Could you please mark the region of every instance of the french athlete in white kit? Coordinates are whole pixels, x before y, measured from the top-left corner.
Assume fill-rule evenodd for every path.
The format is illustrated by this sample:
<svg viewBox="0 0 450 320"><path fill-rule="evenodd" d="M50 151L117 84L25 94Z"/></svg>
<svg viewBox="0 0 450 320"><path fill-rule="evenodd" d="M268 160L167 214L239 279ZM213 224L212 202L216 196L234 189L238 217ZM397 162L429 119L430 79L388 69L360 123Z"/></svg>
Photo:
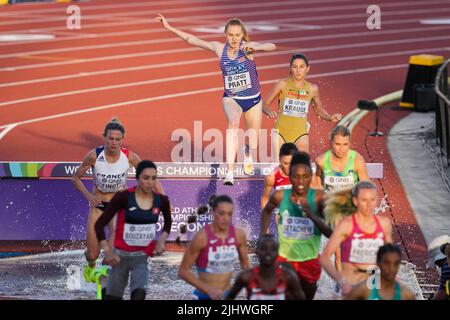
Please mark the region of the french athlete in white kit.
<svg viewBox="0 0 450 320"><path fill-rule="evenodd" d="M103 211L116 193L127 188L126 182L128 175L128 171L131 166L135 168L141 160L136 154L122 147L125 131L124 126L116 119L114 119L106 125L103 135L105 139L104 146L99 147L90 151L85 157L81 165L77 170L72 178L75 188L82 193L89 203L89 213L87 225L87 249L85 253L88 264L84 271L84 277L87 282L93 282L93 274L97 259L100 253L100 247L96 235L94 226ZM91 167L93 172L94 186L92 192L89 192L81 180L86 173ZM109 242L112 246L114 242L114 231L115 221L111 221L109 225L110 236ZM162 188L158 181L155 191L163 194Z"/></svg>

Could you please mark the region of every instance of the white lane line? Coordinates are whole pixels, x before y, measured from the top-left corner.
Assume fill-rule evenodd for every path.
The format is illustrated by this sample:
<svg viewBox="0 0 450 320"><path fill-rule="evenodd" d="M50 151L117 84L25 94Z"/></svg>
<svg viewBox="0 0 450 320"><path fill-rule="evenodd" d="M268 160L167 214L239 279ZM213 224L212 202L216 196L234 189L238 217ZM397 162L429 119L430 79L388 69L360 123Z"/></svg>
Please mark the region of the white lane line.
<svg viewBox="0 0 450 320"><path fill-rule="evenodd" d="M202 49L192 47L184 49L176 49L157 51L155 51L136 53L102 56L93 58L85 58L81 59L57 62L40 63L29 65L19 65L0 68L0 72L7 72L20 70L24 70L65 65L85 63L103 61L125 59L142 57L153 56L157 52L158 54L167 53L187 52L188 51L201 51ZM347 27L360 26L360 22L359 23L339 24L322 26L322 30L327 28L336 29ZM417 21L417 19L404 19L406 20L387 21L383 20L383 25L392 24L408 23ZM323 36L312 36L300 39L301 40L316 40L320 38L322 39L330 37L332 35L325 35ZM338 37L344 37L349 35L351 33L341 33L333 36ZM252 35L258 34L262 34L265 32L260 32L256 33L252 33ZM204 40L210 36L203 36ZM403 28L397 32L402 32ZM382 32L392 32L390 30ZM442 27L446 29L448 27ZM269 39L264 41L270 41Z"/></svg>
<svg viewBox="0 0 450 320"><path fill-rule="evenodd" d="M188 96L224 90L222 86L218 87L189 91L185 91L178 93L159 96L127 101L84 109L47 116L21 121L0 126L0 130L13 125L17 126L20 125L55 119L63 117L81 114L90 112L103 110L112 108L123 107L123 106L128 107L132 105L168 99ZM406 64L396 64L392 65L388 65L375 67L344 70L313 75L309 78L314 78L327 77L359 73L403 68L409 66ZM280 79L273 79L260 82L262 85L275 83Z"/></svg>
<svg viewBox="0 0 450 320"><path fill-rule="evenodd" d="M94 20L117 17L121 18L126 17L144 16L158 13L154 10L134 10L132 11L126 12L94 14L83 14L83 20ZM193 12L198 13L202 11L230 9L230 4L226 5L195 7L172 9L163 10L167 17L172 13L184 13ZM297 2L294 0L289 1L285 1L278 6L279 2L263 3L255 3L234 5L232 9L236 10L249 9L254 8L261 9L269 7L281 7L284 5L288 6ZM357 5L346 5L323 7L305 8L301 11L306 13L313 12L336 11L342 10L344 11L368 7L361 4ZM0 22L0 26L3 25L24 24L46 22L52 22L65 21L67 17L65 14L59 16L55 16L51 18L43 19L33 19L17 21L10 21ZM266 13L268 12L278 13L276 12L285 13L287 9L261 10L256 12ZM418 5L428 4L428 1L417 1ZM179 18L171 18L170 21L178 21ZM202 18L198 15L193 17L193 19ZM443 0L434 0L440 3ZM209 17L214 17L214 15L206 15ZM153 23L157 23L155 20Z"/></svg>
<svg viewBox="0 0 450 320"><path fill-rule="evenodd" d="M91 49L103 48L118 47L134 45L142 45L148 43L145 41L135 41L133 42L118 42L110 43L109 45L105 44L99 45L99 47L93 46L79 46L60 49L26 52L21 52L4 55L0 55L0 58L10 57L14 57L18 55L25 54L34 54L45 53L64 52ZM306 17L301 19L302 22L311 21L318 21L322 20L329 21L340 19L351 18L367 18L367 15L361 14L354 14L344 15L339 15L324 16L314 17ZM441 9L415 10L406 10L399 12L384 12L383 17L392 15L397 16L400 14L404 15L422 13L426 13L443 12L450 11L450 8L443 8ZM145 23L149 25L153 23L152 18L145 22ZM211 37L213 38L218 36L214 34L202 37L203 38ZM297 10L289 10L284 13L293 13ZM254 12L250 13L254 16L260 15L259 13ZM285 19L290 21L292 18L288 19ZM130 21L133 23L136 21ZM36 30L42 30L41 28ZM163 31L161 28L161 32Z"/></svg>
<svg viewBox="0 0 450 320"><path fill-rule="evenodd" d="M79 90L67 91L60 93L44 95L21 99L11 100L0 103L0 107L21 103L57 98L72 95L84 94L86 93L110 90L158 83L182 80L218 75L221 73L219 72L209 72L207 73L201 73L182 76L163 78L128 83L105 86ZM381 44L385 45L390 44L412 43L440 40L446 40L450 39L450 34L449 36L429 37L418 38L412 39L396 40L360 43L355 43L342 45L326 46L301 50L304 52L308 52L320 50L330 50L377 46ZM280 66L259 66L259 70L280 68ZM282 52L275 52L266 53L265 55L278 55ZM285 68L286 64L282 64L281 67ZM290 52L295 52L298 50L292 50ZM289 52L287 51L282 54Z"/></svg>
<svg viewBox="0 0 450 320"><path fill-rule="evenodd" d="M18 123L16 124L7 125L1 133L0 131L0 140L8 133L17 126L19 125Z"/></svg>
<svg viewBox="0 0 450 320"><path fill-rule="evenodd" d="M109 19L113 17L132 16L150 15L157 13L155 10L135 10L124 12L105 14L84 15L85 19L95 20L102 19ZM309 13L329 11L349 10L358 9L366 9L368 5L362 4L356 5L345 5L308 8L303 8L301 12ZM162 10L166 15L173 13L184 13L192 11L197 12L204 10L212 10L229 9L231 4L225 5L181 8ZM256 3L233 5L232 8L236 10L244 9L268 7L287 5L292 4L300 5L299 1L279 1L281 2L265 3ZM386 3L382 4L383 9L390 8L419 5L445 4L449 2L442 0L434 0L432 1L422 1L402 2ZM185 18L172 18L171 21L195 20L209 18L213 19L217 18L217 15L206 15L202 16L196 16ZM31 20L25 23L57 21L64 20L66 16L43 19L37 19ZM24 24L23 20L16 22L9 22L9 24L5 22L6 25L17 24ZM241 16L248 16L249 13L241 13ZM276 13L278 10L270 10L270 13ZM230 14L224 14L227 18Z"/></svg>
<svg viewBox="0 0 450 320"><path fill-rule="evenodd" d="M98 10L103 11L106 9L108 9L136 8L131 11L121 11L122 14L125 14L129 12L133 12L141 9L144 7L151 7L160 5L166 5L168 4L167 0L163 1L157 1L143 2L122 4L110 5L103 4L101 5L93 5L85 3L79 4L83 11L93 11ZM13 15L13 16L23 14L46 13L59 13L61 10L61 8L51 8L47 9L27 10L21 10L18 12L6 12L0 13L0 17L3 16L7 17ZM351 2L355 0L307 0L309 1L296 0L296 3L300 5L307 4L327 3L346 2ZM224 0L210 0L206 1L202 0L189 0L188 6L196 3L203 4L213 3L220 2L224 2ZM180 0L181 1L171 0L169 4L171 5L180 4L186 4L186 1ZM239 5L228 3L228 7L234 8ZM202 6L202 7L198 7L199 9L203 7L209 8L214 8L214 6ZM182 7L176 10L183 10L186 7ZM409 2L404 2L406 6ZM162 9L164 13L166 10ZM172 8L167 10L173 10ZM161 8L157 8L158 10ZM176 11L181 12L183 11Z"/></svg>
<svg viewBox="0 0 450 320"><path fill-rule="evenodd" d="M0 59L9 58L16 58L22 55L32 55L45 54L67 52L86 50L98 49L111 48L122 47L139 46L151 44L177 42L183 41L176 37L170 37L170 38L143 40L122 42L118 42L95 45L79 46L64 48L42 50L32 51L18 52L7 54L0 55ZM204 39L215 38L219 37L215 34L208 35L201 37ZM261 31L259 32L253 32L252 35L259 34L266 34L266 32ZM311 39L319 39L325 36L315 36ZM306 37L302 37L298 38L292 38L302 40ZM371 31L375 35L379 35L378 33ZM390 30L389 32L395 32L395 30ZM447 9L450 11L450 8ZM202 50L197 48L195 49ZM371 32L367 32L370 34Z"/></svg>
<svg viewBox="0 0 450 320"><path fill-rule="evenodd" d="M0 88L11 87L32 84L63 80L88 77L102 75L134 71L138 71L156 69L168 67L176 67L186 65L190 65L203 63L216 62L218 58L206 58L204 59L197 59L155 64L151 64L132 67L109 69L100 71L76 73L62 76L58 76L22 81L12 82L0 84ZM381 57L389 57L403 55L417 54L422 52L426 52L430 53L438 51L445 51L450 50L450 48L440 47L435 47L433 48L418 48L411 50L393 51L371 54L358 55L335 58L328 58L324 59L310 60L310 63L314 65L325 63L357 60L378 58ZM280 64L272 64L271 67L287 67L287 62ZM280 54L289 53L293 50L288 50L286 51L276 51ZM264 66L263 66L257 69L264 69Z"/></svg>

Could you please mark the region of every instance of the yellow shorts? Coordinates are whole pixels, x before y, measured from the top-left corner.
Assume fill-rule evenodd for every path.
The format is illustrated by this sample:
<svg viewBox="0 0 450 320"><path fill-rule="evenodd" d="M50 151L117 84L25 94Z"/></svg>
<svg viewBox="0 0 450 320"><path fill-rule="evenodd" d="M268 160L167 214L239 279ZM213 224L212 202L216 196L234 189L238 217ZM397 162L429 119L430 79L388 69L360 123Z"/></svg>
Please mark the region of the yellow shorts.
<svg viewBox="0 0 450 320"><path fill-rule="evenodd" d="M300 118L289 116L283 115L279 115L276 123L275 128L278 134L283 138L285 142L289 142L294 143L303 136L308 135L309 129L309 124L306 118Z"/></svg>

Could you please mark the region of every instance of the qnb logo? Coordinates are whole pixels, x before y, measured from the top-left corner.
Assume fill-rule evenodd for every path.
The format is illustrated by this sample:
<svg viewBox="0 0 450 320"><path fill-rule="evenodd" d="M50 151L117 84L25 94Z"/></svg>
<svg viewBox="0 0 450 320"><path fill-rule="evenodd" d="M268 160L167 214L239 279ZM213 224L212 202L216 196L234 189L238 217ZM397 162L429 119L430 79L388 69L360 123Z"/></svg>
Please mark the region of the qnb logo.
<svg viewBox="0 0 450 320"><path fill-rule="evenodd" d="M77 29L77 30L81 29L81 8L76 5L72 5L68 7L67 6L66 13L71 16L69 16L66 20L66 25L69 30L73 30Z"/></svg>
<svg viewBox="0 0 450 320"><path fill-rule="evenodd" d="M373 30L377 29L377 30L381 29L381 10L379 6L377 5L369 5L365 13L370 14L366 22L366 25L369 30Z"/></svg>
<svg viewBox="0 0 450 320"><path fill-rule="evenodd" d="M75 265L71 265L66 269L67 275L68 273L68 278L66 282L67 289L72 291L73 290L80 290L81 288L81 268Z"/></svg>

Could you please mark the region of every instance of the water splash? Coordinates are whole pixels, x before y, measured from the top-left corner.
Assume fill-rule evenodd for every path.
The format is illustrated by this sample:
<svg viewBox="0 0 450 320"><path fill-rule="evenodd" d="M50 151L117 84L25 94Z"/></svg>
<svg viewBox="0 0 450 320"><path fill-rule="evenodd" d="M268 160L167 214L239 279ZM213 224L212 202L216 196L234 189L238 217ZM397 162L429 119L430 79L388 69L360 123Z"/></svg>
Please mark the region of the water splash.
<svg viewBox="0 0 450 320"><path fill-rule="evenodd" d="M387 195L386 194L380 202L380 205L376 208L375 209L375 214L378 215L385 212L390 206L389 206L387 198L389 196Z"/></svg>

